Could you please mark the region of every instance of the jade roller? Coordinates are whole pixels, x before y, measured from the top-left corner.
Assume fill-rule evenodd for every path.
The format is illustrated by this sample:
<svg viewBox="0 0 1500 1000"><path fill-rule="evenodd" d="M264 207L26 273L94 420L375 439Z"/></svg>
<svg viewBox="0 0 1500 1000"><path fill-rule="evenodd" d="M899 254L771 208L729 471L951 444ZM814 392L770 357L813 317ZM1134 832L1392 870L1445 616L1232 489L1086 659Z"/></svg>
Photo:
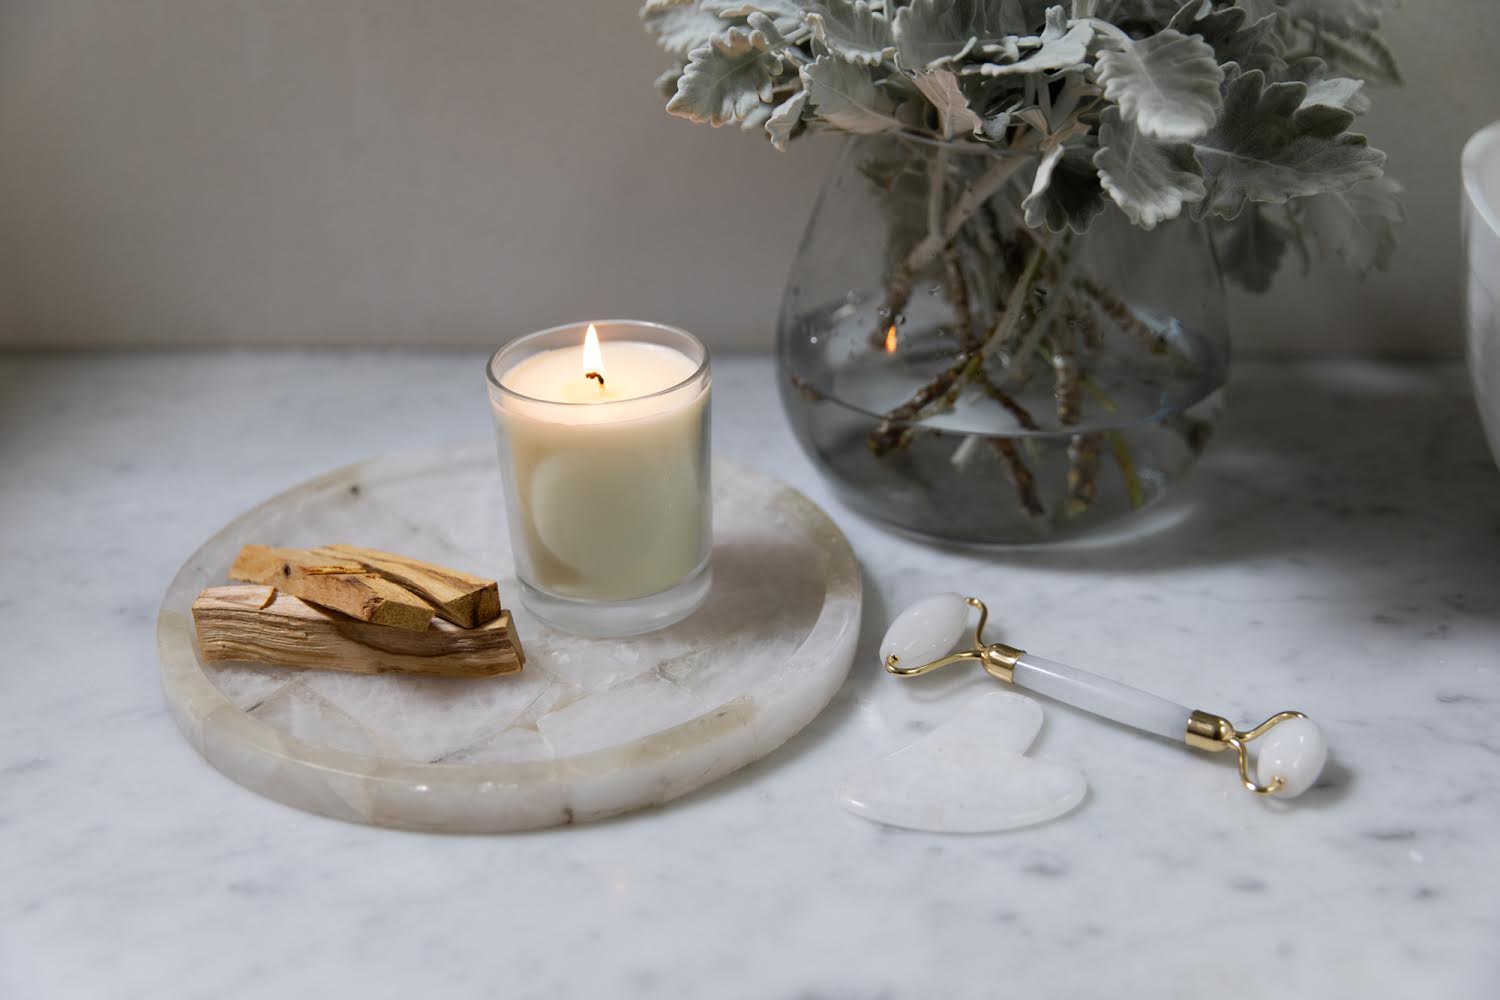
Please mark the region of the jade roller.
<svg viewBox="0 0 1500 1000"><path fill-rule="evenodd" d="M994 678L1107 719L1208 752L1236 751L1241 784L1254 794L1293 798L1313 786L1326 763L1327 747L1323 729L1300 712L1280 712L1247 732L1239 730L1225 717L1188 708L1164 698L1063 663L1047 659L1001 643L986 643L983 637L989 610L979 599L946 592L918 601L893 620L880 648L881 661L890 673L905 678L921 676L953 664L975 662ZM971 647L953 652L966 629L970 608L979 611ZM1257 749L1253 773L1248 745L1254 741Z"/></svg>

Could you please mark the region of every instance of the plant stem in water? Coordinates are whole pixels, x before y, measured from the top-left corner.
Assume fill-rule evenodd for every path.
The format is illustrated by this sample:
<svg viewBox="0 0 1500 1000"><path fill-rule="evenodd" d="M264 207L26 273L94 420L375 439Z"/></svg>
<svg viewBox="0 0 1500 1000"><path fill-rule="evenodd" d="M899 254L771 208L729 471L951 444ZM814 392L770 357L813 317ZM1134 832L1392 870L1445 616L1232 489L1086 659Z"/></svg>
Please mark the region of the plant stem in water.
<svg viewBox="0 0 1500 1000"><path fill-rule="evenodd" d="M1069 516L1076 516L1088 510L1097 498L1097 468L1102 436L1096 433L1074 435L1070 441L1068 452L1070 464L1067 480L1067 500L1066 511Z"/></svg>
<svg viewBox="0 0 1500 1000"><path fill-rule="evenodd" d="M1053 359L1057 413L1059 422L1066 426L1076 425L1080 422L1082 405L1079 365L1076 356L1069 347L1059 347L1054 354Z"/></svg>
<svg viewBox="0 0 1500 1000"><path fill-rule="evenodd" d="M907 426L923 415L936 404L952 405L962 387L965 377L977 364L978 358L962 353L957 361L920 388L908 401L889 412L869 435L867 445L879 458L907 444L915 428Z"/></svg>
<svg viewBox="0 0 1500 1000"><path fill-rule="evenodd" d="M1126 304L1085 274L1075 278L1073 283L1094 301L1110 320L1122 329L1132 334L1154 354L1161 355L1169 352L1172 346L1161 334L1140 320Z"/></svg>
<svg viewBox="0 0 1500 1000"><path fill-rule="evenodd" d="M1028 410L1006 391L1000 388L982 369L977 375L975 381L988 396L1014 416L1022 428L1031 431L1036 431L1040 429L1035 419Z"/></svg>
<svg viewBox="0 0 1500 1000"><path fill-rule="evenodd" d="M953 310L955 330L958 336L961 350L966 353L972 352L979 345L973 329L973 320L969 299L969 291L957 253L950 247L943 253L943 259L948 294Z"/></svg>
<svg viewBox="0 0 1500 1000"><path fill-rule="evenodd" d="M1045 516L1046 510L1037 493L1034 476L1022 458L1013 440L1008 438L990 438L991 444L1006 467L1016 487L1020 505L1030 516L1040 518Z"/></svg>
<svg viewBox="0 0 1500 1000"><path fill-rule="evenodd" d="M1032 252L1022 273L1011 290L1003 313L981 347L981 354L988 355L1011 340L1026 310L1031 292L1046 256L1045 250L1037 246Z"/></svg>
<svg viewBox="0 0 1500 1000"><path fill-rule="evenodd" d="M1134 461L1133 454L1123 433L1119 431L1111 431L1108 435L1111 451L1115 462L1122 473L1131 509L1139 509L1145 503L1145 494L1137 468Z"/></svg>
<svg viewBox="0 0 1500 1000"><path fill-rule="evenodd" d="M948 210L941 225L931 230L913 247L897 270L888 278L886 300L879 314L878 329L872 333L872 343L883 342L889 326L907 306L917 277L948 247L971 217L1030 161L1030 156L1000 158L962 191Z"/></svg>

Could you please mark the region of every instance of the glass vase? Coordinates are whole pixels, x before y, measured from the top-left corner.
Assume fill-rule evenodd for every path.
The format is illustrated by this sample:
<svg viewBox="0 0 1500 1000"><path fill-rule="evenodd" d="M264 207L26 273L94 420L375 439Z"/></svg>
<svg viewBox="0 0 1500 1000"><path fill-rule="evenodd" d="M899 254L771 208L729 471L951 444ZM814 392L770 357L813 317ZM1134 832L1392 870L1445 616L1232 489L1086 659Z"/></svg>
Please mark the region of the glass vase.
<svg viewBox="0 0 1500 1000"><path fill-rule="evenodd" d="M801 444L852 509L909 532L962 543L1012 543L1069 538L1146 509L1189 471L1207 444L1221 407L1229 357L1225 305L1218 265L1204 228L1184 219L1147 232L1134 227L1078 172L1063 158L1047 196L1026 200L1035 174L974 143L943 143L902 135L852 138L821 192L791 271L777 327L783 407Z"/></svg>

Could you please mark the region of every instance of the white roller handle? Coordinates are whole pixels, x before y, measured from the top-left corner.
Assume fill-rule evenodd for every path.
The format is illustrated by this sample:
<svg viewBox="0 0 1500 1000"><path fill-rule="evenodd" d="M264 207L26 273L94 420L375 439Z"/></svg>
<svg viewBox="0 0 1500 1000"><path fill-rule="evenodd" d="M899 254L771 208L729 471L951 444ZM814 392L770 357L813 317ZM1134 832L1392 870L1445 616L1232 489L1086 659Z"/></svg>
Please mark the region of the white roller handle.
<svg viewBox="0 0 1500 1000"><path fill-rule="evenodd" d="M1184 739L1191 714L1190 709L1160 697L1074 667L1027 653L1020 657L1014 665L1013 682L1018 686L1110 720L1177 741Z"/></svg>

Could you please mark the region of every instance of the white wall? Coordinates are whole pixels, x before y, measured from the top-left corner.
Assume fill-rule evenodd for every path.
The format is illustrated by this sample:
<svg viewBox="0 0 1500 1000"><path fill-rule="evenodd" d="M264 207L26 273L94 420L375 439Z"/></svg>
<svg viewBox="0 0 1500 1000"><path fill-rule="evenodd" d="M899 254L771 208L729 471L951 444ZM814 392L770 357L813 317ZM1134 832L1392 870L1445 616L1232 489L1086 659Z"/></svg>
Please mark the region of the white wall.
<svg viewBox="0 0 1500 1000"><path fill-rule="evenodd" d="M833 146L820 139L779 155L759 139L668 118L650 82L665 63L635 22L635 0L0 0L0 346L171 344L365 344L492 345L518 332L580 317L626 314L685 325L720 347L768 346L785 271ZM1412 87L1382 96L1368 128L1411 187L1412 220L1395 272L1359 286L1330 267L1315 281L1287 280L1272 299L1236 301L1239 351L1456 353L1459 341L1456 157L1464 135L1500 113L1500 8L1495 0L1408 0L1393 27Z"/></svg>

